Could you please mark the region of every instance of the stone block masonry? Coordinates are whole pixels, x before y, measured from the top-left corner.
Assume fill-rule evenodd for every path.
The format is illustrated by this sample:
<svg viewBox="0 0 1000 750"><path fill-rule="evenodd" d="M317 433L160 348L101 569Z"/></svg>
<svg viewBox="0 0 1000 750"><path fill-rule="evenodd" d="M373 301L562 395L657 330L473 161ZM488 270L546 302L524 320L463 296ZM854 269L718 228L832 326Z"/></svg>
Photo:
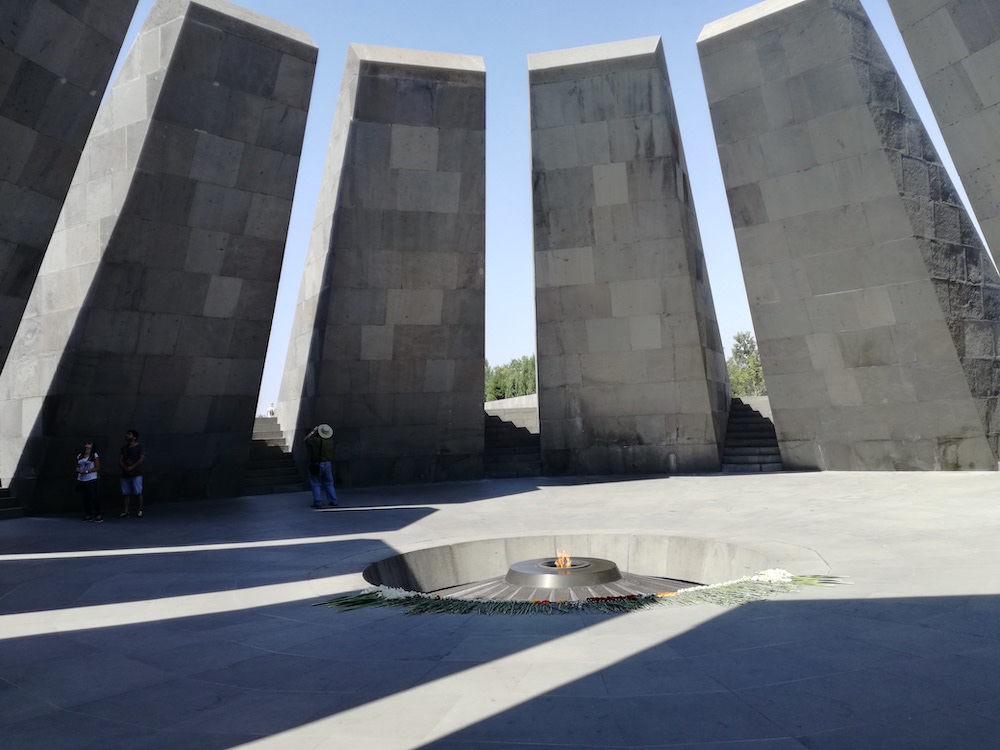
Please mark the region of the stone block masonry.
<svg viewBox="0 0 1000 750"><path fill-rule="evenodd" d="M544 466L551 473L604 474L718 471L728 403L727 373L660 39L654 37L528 56L531 112L539 419Z"/></svg>
<svg viewBox="0 0 1000 750"><path fill-rule="evenodd" d="M698 44L722 166L773 416L786 468L848 470L959 469L996 470L998 437L997 390L1000 385L996 340L1000 327L1000 281L881 43L858 0L771 0L707 26Z"/></svg>
<svg viewBox="0 0 1000 750"><path fill-rule="evenodd" d="M995 256L1000 248L1000 4L987 0L932 0L916 3L899 0L890 0L889 4L901 29L904 40L990 249Z"/></svg>
<svg viewBox="0 0 1000 750"><path fill-rule="evenodd" d="M137 428L147 452L145 471L149 499L162 501L238 494L248 454L317 53L307 35L219 0L160 0L151 10L97 118L0 379L0 480L9 481L26 512L37 513L76 507L65 469L86 437L95 439L109 476L117 474L117 452L127 428Z"/></svg>
<svg viewBox="0 0 1000 750"><path fill-rule="evenodd" d="M44 0L5 0L0 8L0 369L6 358L89 133L138 0L79 0L68 4Z"/></svg>
<svg viewBox="0 0 1000 750"><path fill-rule="evenodd" d="M324 421L336 430L336 482L347 486L481 478L483 474L484 422L483 416L485 203L485 74L482 58L360 45L350 46L280 391L277 416L289 440L300 450L304 430Z"/></svg>

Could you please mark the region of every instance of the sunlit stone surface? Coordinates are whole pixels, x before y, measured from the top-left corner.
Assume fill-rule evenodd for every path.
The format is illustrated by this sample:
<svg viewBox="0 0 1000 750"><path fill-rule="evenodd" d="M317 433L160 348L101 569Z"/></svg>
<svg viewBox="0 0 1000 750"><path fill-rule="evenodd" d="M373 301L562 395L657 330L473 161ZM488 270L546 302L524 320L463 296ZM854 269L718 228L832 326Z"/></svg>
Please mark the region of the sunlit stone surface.
<svg viewBox="0 0 1000 750"><path fill-rule="evenodd" d="M861 5L855 0L772 0L706 27L698 45L757 338L784 464L787 468L851 470L934 469L996 470L998 364L995 341L1000 325L1000 281Z"/></svg>
<svg viewBox="0 0 1000 750"><path fill-rule="evenodd" d="M543 463L548 472L590 474L718 470L728 402L726 370L662 48L658 37L529 55L532 130L538 396Z"/></svg>
<svg viewBox="0 0 1000 750"><path fill-rule="evenodd" d="M0 4L0 364L2 368L75 171L138 0L77 0L68 4L42 0L6 0Z"/></svg>
<svg viewBox="0 0 1000 750"><path fill-rule="evenodd" d="M899 24L904 40L966 191L994 257L1000 247L1000 4L988 1L972 2L965 0L932 0L916 3L911 0L889 0L889 4Z"/></svg>

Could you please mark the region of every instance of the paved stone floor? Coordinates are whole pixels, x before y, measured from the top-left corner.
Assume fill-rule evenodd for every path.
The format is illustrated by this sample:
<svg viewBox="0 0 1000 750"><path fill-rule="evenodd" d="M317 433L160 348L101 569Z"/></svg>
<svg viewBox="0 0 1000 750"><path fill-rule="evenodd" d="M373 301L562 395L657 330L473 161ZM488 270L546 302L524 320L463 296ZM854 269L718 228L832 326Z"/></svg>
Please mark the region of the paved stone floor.
<svg viewBox="0 0 1000 750"><path fill-rule="evenodd" d="M91 525L69 518L31 518L0 522L0 741L1 748L395 748L637 748L933 750L1000 746L1000 474L816 474L680 477L630 480L511 480L343 492L344 508L310 512L307 493L149 507L145 518ZM503 616L408 616L396 610L335 611L311 605L335 593L358 590L364 564L399 551L469 539L557 532L621 533L630 531L802 545L818 552L833 574L849 576L854 585L802 591L745 607L664 607L625 615Z"/></svg>

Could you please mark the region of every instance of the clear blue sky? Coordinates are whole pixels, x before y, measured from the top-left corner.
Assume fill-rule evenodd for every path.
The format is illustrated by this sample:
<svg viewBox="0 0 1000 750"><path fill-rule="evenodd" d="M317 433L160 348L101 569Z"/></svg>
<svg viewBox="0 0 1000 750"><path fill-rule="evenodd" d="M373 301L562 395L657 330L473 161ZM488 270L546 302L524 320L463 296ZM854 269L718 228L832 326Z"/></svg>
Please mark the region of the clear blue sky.
<svg viewBox="0 0 1000 750"><path fill-rule="evenodd" d="M258 409L277 398L312 220L348 44L359 43L478 55L484 57L487 73L487 150L486 355L493 364L534 352L534 296L531 226L530 134L526 56L532 53L655 35L662 36L722 337L728 349L735 333L752 327L696 50L696 40L705 24L755 4L744 0L303 0L245 0L239 4L307 32L319 47L320 54ZM946 154L885 0L862 0L941 152ZM126 50L154 1L141 0L125 46Z"/></svg>

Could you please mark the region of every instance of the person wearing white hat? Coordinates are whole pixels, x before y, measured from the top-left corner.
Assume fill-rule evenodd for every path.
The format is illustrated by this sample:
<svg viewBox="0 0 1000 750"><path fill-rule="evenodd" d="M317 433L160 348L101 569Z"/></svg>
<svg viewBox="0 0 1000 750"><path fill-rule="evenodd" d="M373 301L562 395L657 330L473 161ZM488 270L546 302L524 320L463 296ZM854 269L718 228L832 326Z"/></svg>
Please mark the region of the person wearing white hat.
<svg viewBox="0 0 1000 750"><path fill-rule="evenodd" d="M332 461L334 449L333 430L328 424L323 423L313 428L304 439L308 451L309 465L309 478L313 500L311 508L322 508L321 495L325 491L329 507L336 507L338 503L332 472Z"/></svg>

